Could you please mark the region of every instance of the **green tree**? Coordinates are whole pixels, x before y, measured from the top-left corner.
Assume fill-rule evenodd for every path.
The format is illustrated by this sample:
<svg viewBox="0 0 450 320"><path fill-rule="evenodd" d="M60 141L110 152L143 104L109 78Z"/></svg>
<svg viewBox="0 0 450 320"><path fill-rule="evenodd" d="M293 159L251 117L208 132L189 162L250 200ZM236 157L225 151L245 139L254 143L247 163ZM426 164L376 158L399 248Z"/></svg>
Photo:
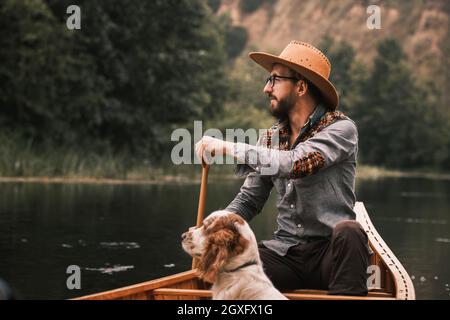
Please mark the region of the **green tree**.
<svg viewBox="0 0 450 320"><path fill-rule="evenodd" d="M398 41L391 37L380 42L372 73L365 86L364 102L359 110L359 116L360 148L364 162L372 164L399 168L428 167L438 164L441 160L447 139L445 135L445 126L436 110L424 85L420 82L415 81L405 55Z"/></svg>
<svg viewBox="0 0 450 320"><path fill-rule="evenodd" d="M73 35L65 31L44 2L40 1L22 0L17 1L5 0L0 7L0 45L2 49L0 53L1 64L0 69L0 95L1 99L0 118L2 128L22 132L26 139L45 144L50 140L73 143L77 135L76 128L68 120L71 116L66 113L74 105L82 105L88 104L95 87L101 92L101 87L97 82L91 68L94 61L81 52L77 57L72 54L76 49Z"/></svg>
<svg viewBox="0 0 450 320"><path fill-rule="evenodd" d="M99 152L128 153L132 156L156 158L169 143L171 129L194 119L201 119L221 112L227 93L227 85L225 73L226 55L224 49L224 33L204 0L133 1L129 0L72 1L40 0L4 0L0 6L0 40L2 64L0 68L1 92L0 122L4 127L20 131L37 145L77 146L83 150L89 148ZM67 29L65 23L67 16L65 10L69 4L79 5L82 11L81 30L73 31Z"/></svg>
<svg viewBox="0 0 450 320"><path fill-rule="evenodd" d="M250 14L254 12L267 3L268 4L272 6L277 1L275 0L239 0L239 5L240 11L244 14Z"/></svg>
<svg viewBox="0 0 450 320"><path fill-rule="evenodd" d="M330 76L330 80L335 86L339 93L340 100L339 109L353 118L357 114L356 109L361 105L361 95L362 85L365 81L367 77L367 70L362 63L356 60L356 56L354 48L348 43L344 41L336 42L330 37L325 37L320 46L330 61L332 68Z"/></svg>
<svg viewBox="0 0 450 320"><path fill-rule="evenodd" d="M209 6L214 13L216 13L220 7L221 3L221 0L208 0L207 2Z"/></svg>

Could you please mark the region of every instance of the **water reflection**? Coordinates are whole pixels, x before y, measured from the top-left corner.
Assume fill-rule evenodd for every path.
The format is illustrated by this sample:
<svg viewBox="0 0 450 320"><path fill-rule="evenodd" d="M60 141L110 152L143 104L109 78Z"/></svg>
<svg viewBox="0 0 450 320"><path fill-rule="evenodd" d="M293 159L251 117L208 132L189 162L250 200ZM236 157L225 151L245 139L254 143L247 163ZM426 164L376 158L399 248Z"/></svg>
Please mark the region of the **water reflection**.
<svg viewBox="0 0 450 320"><path fill-rule="evenodd" d="M191 264L191 260L180 247L180 234L195 223L199 184L143 185L76 185L8 183L0 185L0 277L5 279L18 291L20 298L68 298L136 283L187 270ZM377 229L411 275L416 288L418 299L450 299L450 270L450 231L448 225L450 218L450 182L420 179L385 179L370 181L357 181L357 196L359 201L363 201ZM231 201L240 187L241 181L211 182L208 188L207 212L223 208ZM258 239L271 238L275 227L275 193L272 194L262 213L250 223ZM66 286L68 265L79 265L82 271L81 290L68 290Z"/></svg>

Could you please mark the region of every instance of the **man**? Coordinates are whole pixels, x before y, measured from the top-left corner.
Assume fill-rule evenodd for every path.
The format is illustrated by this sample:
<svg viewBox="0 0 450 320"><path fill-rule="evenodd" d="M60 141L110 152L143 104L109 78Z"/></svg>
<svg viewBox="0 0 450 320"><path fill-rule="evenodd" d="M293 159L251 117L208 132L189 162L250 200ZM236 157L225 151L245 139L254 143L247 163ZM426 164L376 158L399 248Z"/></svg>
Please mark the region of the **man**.
<svg viewBox="0 0 450 320"><path fill-rule="evenodd" d="M262 53L250 53L250 58L270 72L263 91L270 98L270 113L280 120L260 140L257 146L228 142L204 136L196 146L198 156L203 157L205 152L230 155L239 160L238 171L247 177L239 193L226 209L239 214L248 221L261 211L273 187L277 190L278 228L273 239L261 243L259 249L266 273L278 289L322 289L336 295L367 295L366 272L369 262L368 236L356 220L353 209L355 202L354 189L358 143L357 129L354 122L340 112L335 111L338 105L338 93L329 80L331 64L324 54L310 44L293 40L279 56Z"/></svg>

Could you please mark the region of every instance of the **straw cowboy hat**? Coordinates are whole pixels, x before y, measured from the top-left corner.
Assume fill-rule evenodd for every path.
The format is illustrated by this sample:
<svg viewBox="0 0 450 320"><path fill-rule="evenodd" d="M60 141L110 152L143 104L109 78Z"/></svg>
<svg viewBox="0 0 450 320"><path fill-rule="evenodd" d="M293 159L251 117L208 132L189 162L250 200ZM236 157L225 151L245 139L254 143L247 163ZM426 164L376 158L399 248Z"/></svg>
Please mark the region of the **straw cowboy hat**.
<svg viewBox="0 0 450 320"><path fill-rule="evenodd" d="M324 54L320 50L309 44L299 41L291 41L279 56L277 56L261 52L250 52L249 57L271 73L273 65L277 63L284 65L297 72L316 86L321 93L325 104L333 110L337 108L339 101L339 97L337 91L333 85L328 79L331 71L331 64Z"/></svg>

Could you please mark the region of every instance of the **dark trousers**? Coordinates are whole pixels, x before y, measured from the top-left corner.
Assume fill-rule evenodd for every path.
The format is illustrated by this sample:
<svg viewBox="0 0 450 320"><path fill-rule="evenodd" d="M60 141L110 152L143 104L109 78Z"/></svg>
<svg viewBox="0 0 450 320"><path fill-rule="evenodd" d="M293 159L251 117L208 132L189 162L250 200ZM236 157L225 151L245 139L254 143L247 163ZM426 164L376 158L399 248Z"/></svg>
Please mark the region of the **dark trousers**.
<svg viewBox="0 0 450 320"><path fill-rule="evenodd" d="M368 236L357 221L347 220L336 225L330 239L317 240L306 244L301 244L290 248L285 256L281 256L260 244L259 250L265 272L276 287L281 290L302 289L312 289L329 290L328 294L341 295L367 295L367 268L369 264Z"/></svg>

